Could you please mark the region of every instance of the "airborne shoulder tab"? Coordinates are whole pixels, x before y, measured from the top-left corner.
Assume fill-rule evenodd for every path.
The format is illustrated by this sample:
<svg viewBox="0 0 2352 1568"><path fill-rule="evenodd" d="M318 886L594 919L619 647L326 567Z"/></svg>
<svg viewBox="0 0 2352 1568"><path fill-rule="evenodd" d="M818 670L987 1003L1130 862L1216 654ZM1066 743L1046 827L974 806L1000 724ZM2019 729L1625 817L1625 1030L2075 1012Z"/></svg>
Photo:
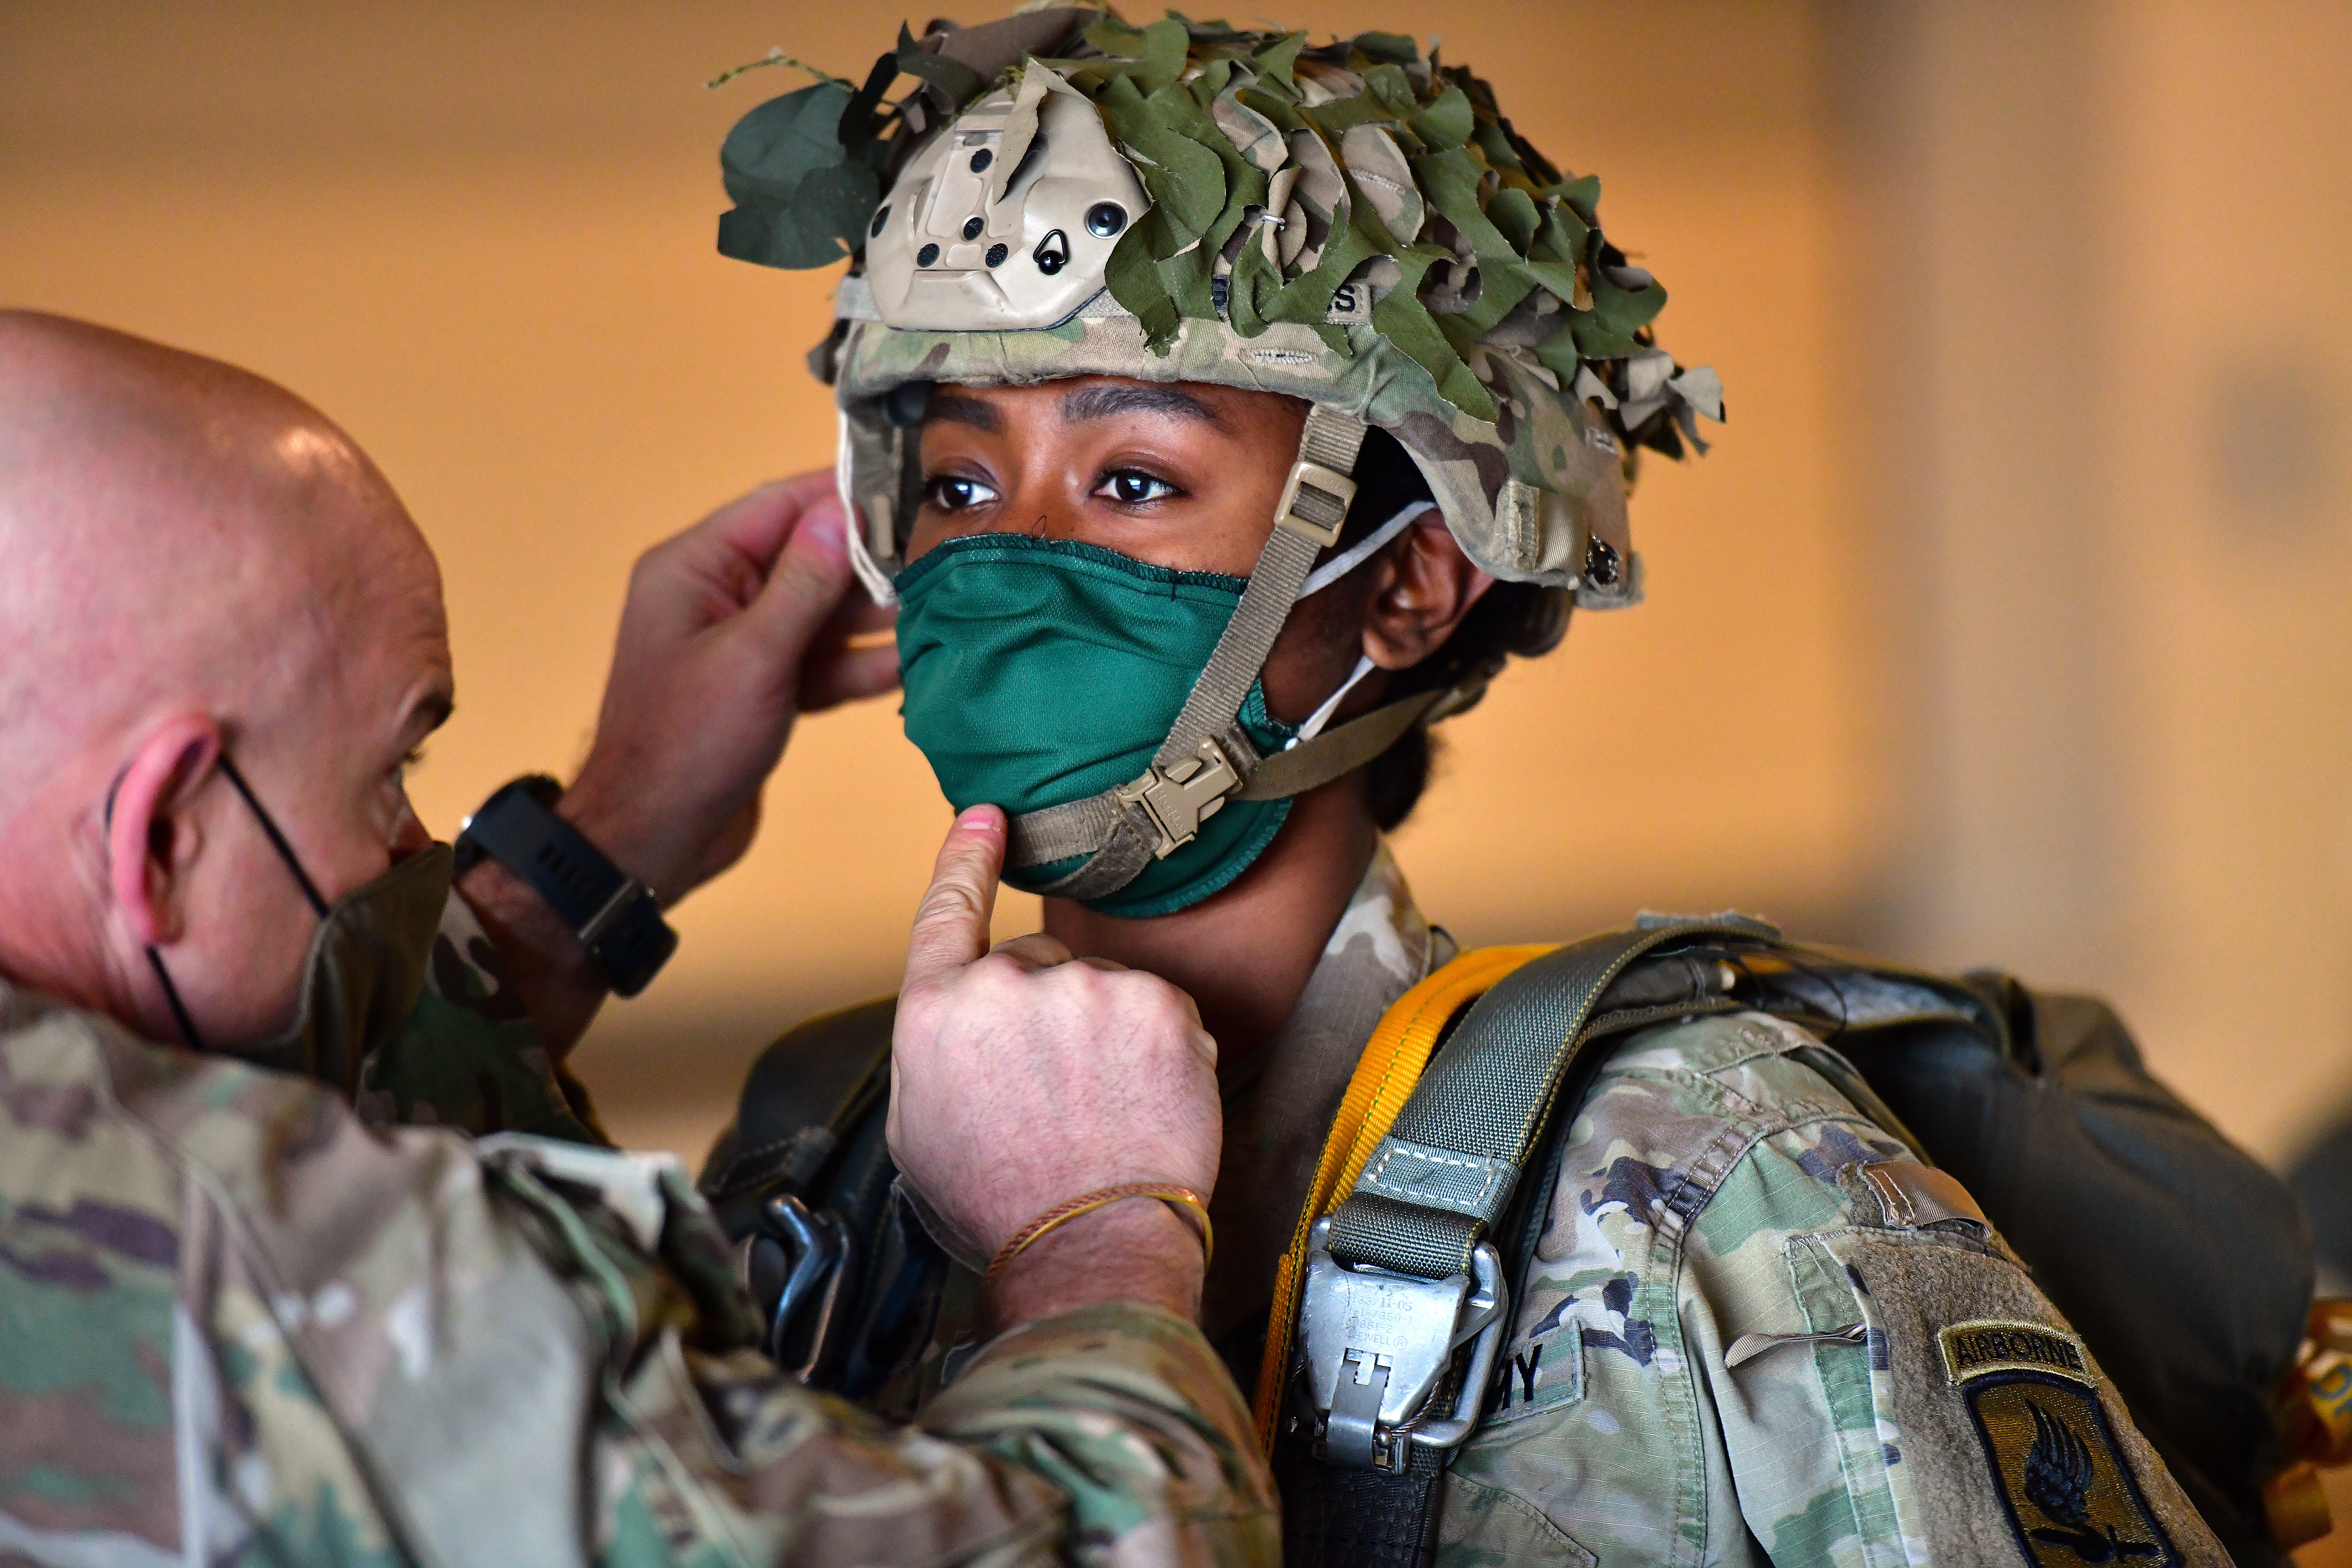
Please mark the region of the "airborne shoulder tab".
<svg viewBox="0 0 2352 1568"><path fill-rule="evenodd" d="M2047 1373L2095 1387L2098 1381L2079 1338L2071 1332L2034 1322L1985 1320L1951 1324L1939 1331L1937 1337L1949 1383L1957 1386L1990 1373L2021 1371Z"/></svg>

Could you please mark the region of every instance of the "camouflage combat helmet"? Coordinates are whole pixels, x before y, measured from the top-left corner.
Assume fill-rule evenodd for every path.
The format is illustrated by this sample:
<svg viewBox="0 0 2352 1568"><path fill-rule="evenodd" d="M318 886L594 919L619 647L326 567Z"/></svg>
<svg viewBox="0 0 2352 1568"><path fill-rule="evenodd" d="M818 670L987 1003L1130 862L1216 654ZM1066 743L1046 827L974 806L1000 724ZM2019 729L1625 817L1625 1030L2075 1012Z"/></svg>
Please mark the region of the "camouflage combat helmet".
<svg viewBox="0 0 2352 1568"><path fill-rule="evenodd" d="M811 363L838 390L840 487L860 577L887 603L921 493L919 440L923 402L934 384L1020 384L1092 374L1217 384L1296 395L1312 410L1274 531L1228 631L1147 773L1118 791L1015 818L1011 865L1092 856L1052 891L1080 899L1119 886L1152 856L1172 852L1225 800L1287 796L1360 765L1406 731L1475 700L1475 689L1419 694L1261 762L1233 721L1284 618L1342 528L1365 429L1380 426L1411 455L1468 559L1496 577L1566 588L1587 609L1629 605L1641 596L1625 492L1638 447L1679 458L1699 415L1721 419L1721 386L1711 370L1681 370L1650 336L1665 292L1601 236L1596 178L1568 179L1515 132L1484 81L1398 36L1370 33L1311 47L1305 33L1249 32L1174 16L1138 29L1107 11L1055 8L901 37L860 86L832 77L758 107L730 132L721 159L733 209L720 219L720 251L764 265L806 268L849 258L833 330ZM1386 540L1385 529L1313 574L1325 581ZM885 96L901 74L919 84L894 105Z"/></svg>

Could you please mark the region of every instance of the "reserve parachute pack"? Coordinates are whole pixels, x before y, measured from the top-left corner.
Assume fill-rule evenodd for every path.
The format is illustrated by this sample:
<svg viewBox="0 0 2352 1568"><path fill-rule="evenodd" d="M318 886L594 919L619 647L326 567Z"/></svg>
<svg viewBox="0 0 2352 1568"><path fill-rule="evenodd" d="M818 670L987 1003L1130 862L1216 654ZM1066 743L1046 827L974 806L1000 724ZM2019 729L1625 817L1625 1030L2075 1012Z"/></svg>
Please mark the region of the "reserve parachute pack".
<svg viewBox="0 0 2352 1568"><path fill-rule="evenodd" d="M2282 1184L2151 1077L2113 1009L2091 997L2035 992L1990 971L1955 979L1783 940L1761 921L1663 919L1557 949L1483 950L1448 967L1469 974L1416 1029L1383 1024L1371 1047L1429 1053L1412 1094L1347 1131L1359 1172L1375 1149L1475 1177L1461 1182L1319 1182L1280 1280L1257 1406L1286 1500L1286 1561L1296 1564L1423 1562L1433 1549L1438 1480L1454 1447L1476 1426L1494 1350L1549 1208L1559 1143L1601 1062L1637 1030L1695 1015L1754 1009L1788 1019L1829 1042L1801 1058L1926 1162L1958 1179L2081 1336L2189 1497L2240 1563L2281 1563L2265 1520L2264 1488L2282 1468L2279 1392L2296 1363L2312 1289L2312 1251L2295 1204ZM914 1371L945 1291L970 1289L896 1194L882 1139L892 1003L885 999L810 1021L768 1048L701 1177L767 1314L778 1359L818 1385L868 1399ZM1353 1289L1395 1296L1393 1321L1427 1322L1412 1344L1356 1345L1331 1339L1337 1297Z"/></svg>

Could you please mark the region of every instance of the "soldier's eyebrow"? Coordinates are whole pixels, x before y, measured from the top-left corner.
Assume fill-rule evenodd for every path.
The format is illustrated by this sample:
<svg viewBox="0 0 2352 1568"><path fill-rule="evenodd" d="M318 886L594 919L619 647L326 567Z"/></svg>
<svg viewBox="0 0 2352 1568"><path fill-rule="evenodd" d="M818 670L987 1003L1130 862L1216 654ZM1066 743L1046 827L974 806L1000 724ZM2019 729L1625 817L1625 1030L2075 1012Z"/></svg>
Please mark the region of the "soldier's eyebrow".
<svg viewBox="0 0 2352 1568"><path fill-rule="evenodd" d="M1203 421L1222 427L1222 422L1208 405L1177 387L1150 385L1138 386L1096 385L1074 389L1062 399L1061 413L1066 425L1135 413L1155 414Z"/></svg>
<svg viewBox="0 0 2352 1568"><path fill-rule="evenodd" d="M990 434L998 433L1000 424L996 410L992 405L982 400L948 394L933 393L924 411L925 421L940 420L963 424Z"/></svg>

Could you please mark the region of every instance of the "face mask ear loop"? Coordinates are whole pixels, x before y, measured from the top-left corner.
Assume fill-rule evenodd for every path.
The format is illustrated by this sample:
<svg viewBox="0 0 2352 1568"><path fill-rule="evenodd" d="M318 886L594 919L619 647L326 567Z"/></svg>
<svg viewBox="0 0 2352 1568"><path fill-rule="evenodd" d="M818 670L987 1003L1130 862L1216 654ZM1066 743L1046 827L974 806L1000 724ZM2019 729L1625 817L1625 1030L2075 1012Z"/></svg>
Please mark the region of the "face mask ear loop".
<svg viewBox="0 0 2352 1568"><path fill-rule="evenodd" d="M1357 684L1376 667L1369 656L1360 654L1356 665L1349 677L1301 726L1297 733L1285 743L1285 750L1289 750L1320 734L1341 701Z"/></svg>
<svg viewBox="0 0 2352 1568"><path fill-rule="evenodd" d="M200 1053L205 1049L193 1019L171 978L157 949L152 945L145 948L145 953L163 992L176 1026L188 1047Z"/></svg>
<svg viewBox="0 0 2352 1568"><path fill-rule="evenodd" d="M316 914L322 920L329 914L329 905L321 896L277 825L224 751L217 758L222 770L250 809L280 858L291 872Z"/></svg>
<svg viewBox="0 0 2352 1568"><path fill-rule="evenodd" d="M190 1049L202 1052L205 1048L192 1017L170 976L156 947L149 945L142 949L160 984L182 1037ZM104 829L110 833L112 816L124 774L119 774L110 786L104 804L102 820Z"/></svg>
<svg viewBox="0 0 2352 1568"><path fill-rule="evenodd" d="M1315 570L1303 584L1297 598L1299 602L1344 577L1428 511L1437 510L1433 501L1417 500L1408 504L1372 532L1338 556Z"/></svg>

